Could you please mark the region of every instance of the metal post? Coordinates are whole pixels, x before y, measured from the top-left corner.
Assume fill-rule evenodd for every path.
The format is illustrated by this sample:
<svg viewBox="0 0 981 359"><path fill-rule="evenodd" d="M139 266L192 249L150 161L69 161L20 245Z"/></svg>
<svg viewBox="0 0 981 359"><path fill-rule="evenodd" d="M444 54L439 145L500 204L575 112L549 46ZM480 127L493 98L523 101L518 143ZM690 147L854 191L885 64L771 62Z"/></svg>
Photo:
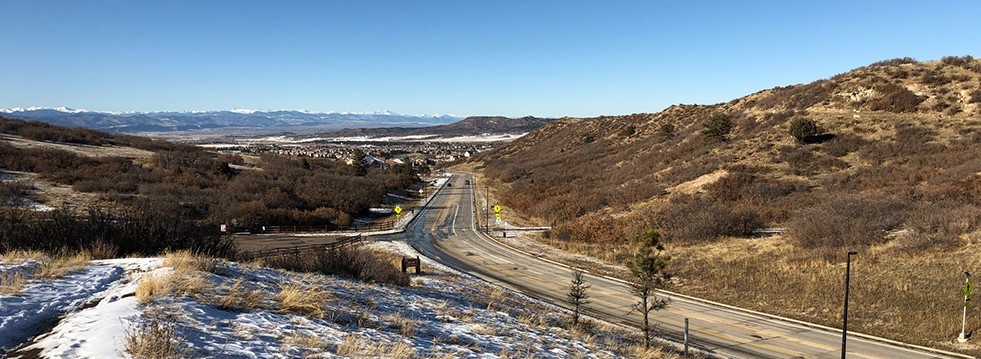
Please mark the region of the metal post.
<svg viewBox="0 0 981 359"><path fill-rule="evenodd" d="M484 185L486 189L485 198L485 232L489 234L489 214L490 210L489 201L489 184Z"/></svg>
<svg viewBox="0 0 981 359"><path fill-rule="evenodd" d="M849 289L850 273L850 259L852 255L856 255L858 253L855 251L850 251L847 253L846 268L845 293L842 336L841 357L842 359L846 359L847 326L848 306Z"/></svg>
<svg viewBox="0 0 981 359"><path fill-rule="evenodd" d="M962 325L962 330L957 340L958 342L963 343L967 342L968 338L966 332L966 313L968 308L969 302L969 298L970 272L964 272L965 278L965 287L964 294L965 294L963 306Z"/></svg>
<svg viewBox="0 0 981 359"><path fill-rule="evenodd" d="M689 352L689 318L685 318L684 342L684 353L686 356Z"/></svg>

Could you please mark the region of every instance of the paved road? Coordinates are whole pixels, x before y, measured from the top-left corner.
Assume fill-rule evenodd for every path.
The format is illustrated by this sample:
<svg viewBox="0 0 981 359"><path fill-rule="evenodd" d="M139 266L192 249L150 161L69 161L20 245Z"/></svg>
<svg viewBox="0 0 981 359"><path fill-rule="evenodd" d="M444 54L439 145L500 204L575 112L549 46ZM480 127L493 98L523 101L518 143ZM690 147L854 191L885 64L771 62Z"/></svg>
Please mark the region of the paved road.
<svg viewBox="0 0 981 359"><path fill-rule="evenodd" d="M465 180L472 180L468 175L456 174L451 180L452 186L443 188L420 218L410 224L404 233L388 237L406 240L426 256L454 268L562 306L571 274L569 268L517 252L483 236L475 230L473 195L470 187L464 184ZM652 313L664 335L677 339L682 337L684 318L690 318L690 333L692 342L698 347L730 357L745 358L840 358L841 332L831 332L712 305L679 297L671 297L668 308ZM626 285L621 282L602 277L587 275L586 280L593 285L590 291L592 301L590 315L614 322L639 327L640 314L627 314L634 299L630 296ZM849 336L848 358L883 358L898 359L947 358L943 356Z"/></svg>

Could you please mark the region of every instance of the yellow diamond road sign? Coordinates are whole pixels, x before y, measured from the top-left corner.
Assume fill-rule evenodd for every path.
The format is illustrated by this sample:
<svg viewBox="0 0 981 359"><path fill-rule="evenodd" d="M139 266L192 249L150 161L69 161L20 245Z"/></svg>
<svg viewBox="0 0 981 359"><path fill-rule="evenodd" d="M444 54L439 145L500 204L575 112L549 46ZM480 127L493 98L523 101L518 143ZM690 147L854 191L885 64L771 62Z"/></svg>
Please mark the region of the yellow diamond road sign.
<svg viewBox="0 0 981 359"><path fill-rule="evenodd" d="M502 207L498 205L494 205L493 209L495 213L500 213L502 209Z"/></svg>
<svg viewBox="0 0 981 359"><path fill-rule="evenodd" d="M394 210L396 214L400 214L402 212L402 208L398 205L394 208Z"/></svg>

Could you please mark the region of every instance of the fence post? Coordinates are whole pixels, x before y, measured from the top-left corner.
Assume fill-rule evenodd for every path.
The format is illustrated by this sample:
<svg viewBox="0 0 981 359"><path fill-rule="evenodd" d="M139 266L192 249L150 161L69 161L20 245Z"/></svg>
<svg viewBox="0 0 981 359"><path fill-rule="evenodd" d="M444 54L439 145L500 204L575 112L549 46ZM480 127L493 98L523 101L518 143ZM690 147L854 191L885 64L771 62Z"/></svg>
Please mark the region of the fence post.
<svg viewBox="0 0 981 359"><path fill-rule="evenodd" d="M407 269L407 266L406 259L403 255L401 262L401 269L403 273L405 273Z"/></svg>
<svg viewBox="0 0 981 359"><path fill-rule="evenodd" d="M415 271L417 275L420 274L421 274L421 261L418 255L416 258L416 271Z"/></svg>

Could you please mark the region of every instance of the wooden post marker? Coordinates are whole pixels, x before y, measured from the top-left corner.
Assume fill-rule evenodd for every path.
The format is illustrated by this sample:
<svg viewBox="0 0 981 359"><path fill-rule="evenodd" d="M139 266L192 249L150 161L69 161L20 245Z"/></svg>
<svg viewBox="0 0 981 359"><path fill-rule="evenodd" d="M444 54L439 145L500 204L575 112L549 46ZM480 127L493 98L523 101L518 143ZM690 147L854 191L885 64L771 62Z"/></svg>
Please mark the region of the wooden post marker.
<svg viewBox="0 0 981 359"><path fill-rule="evenodd" d="M407 268L411 267L415 267L415 274L421 274L421 262L418 256L415 258L407 258L403 256L402 261L402 271L403 273L407 272Z"/></svg>

